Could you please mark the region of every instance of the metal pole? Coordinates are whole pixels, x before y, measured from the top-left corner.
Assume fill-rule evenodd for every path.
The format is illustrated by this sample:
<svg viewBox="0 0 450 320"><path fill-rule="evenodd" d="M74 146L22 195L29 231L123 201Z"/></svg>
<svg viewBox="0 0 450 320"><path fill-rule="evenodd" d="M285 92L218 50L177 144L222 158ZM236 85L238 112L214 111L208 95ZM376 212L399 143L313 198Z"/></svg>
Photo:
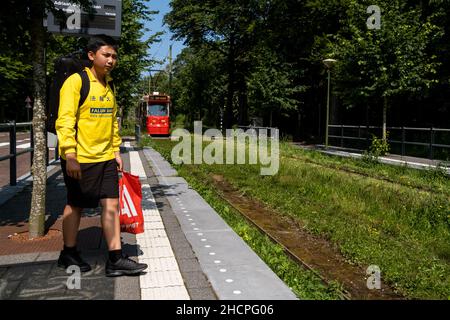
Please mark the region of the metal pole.
<svg viewBox="0 0 450 320"><path fill-rule="evenodd" d="M433 150L434 140L435 140L434 137L434 131L432 127L430 129L430 160L433 160L434 156Z"/></svg>
<svg viewBox="0 0 450 320"><path fill-rule="evenodd" d="M325 147L328 148L328 137L329 133L328 129L329 119L329 112L330 94L330 86L331 72L329 68L328 71L328 82L327 99L326 118L326 122L325 141Z"/></svg>
<svg viewBox="0 0 450 320"><path fill-rule="evenodd" d="M15 186L17 184L16 179L17 179L16 175L17 167L16 146L16 123L14 120L11 127L10 128L10 153L12 157L10 159L10 184L11 186Z"/></svg>
<svg viewBox="0 0 450 320"><path fill-rule="evenodd" d="M139 146L141 134L140 125L136 124L135 127L135 138L137 146L137 147Z"/></svg>
<svg viewBox="0 0 450 320"><path fill-rule="evenodd" d="M152 94L152 90L151 92L152 88L151 89L152 82L152 73L151 70L148 74L148 93L149 95Z"/></svg>
<svg viewBox="0 0 450 320"><path fill-rule="evenodd" d="M57 161L59 158L59 144L58 139L55 147L55 156L54 160Z"/></svg>
<svg viewBox="0 0 450 320"><path fill-rule="evenodd" d="M31 150L30 154L31 167L33 165L34 151L34 141L33 126L31 123L30 128L30 147L32 148L32 152Z"/></svg>
<svg viewBox="0 0 450 320"><path fill-rule="evenodd" d="M45 158L46 160L46 166L50 165L49 164L49 162L50 148L48 146L48 132L44 132L47 134L45 134L45 138L46 148L45 146L46 152Z"/></svg>
<svg viewBox="0 0 450 320"><path fill-rule="evenodd" d="M405 127L402 127L402 156L405 156L405 137L406 139L405 131Z"/></svg>
<svg viewBox="0 0 450 320"><path fill-rule="evenodd" d="M172 95L172 45L170 45L169 50L169 95Z"/></svg>

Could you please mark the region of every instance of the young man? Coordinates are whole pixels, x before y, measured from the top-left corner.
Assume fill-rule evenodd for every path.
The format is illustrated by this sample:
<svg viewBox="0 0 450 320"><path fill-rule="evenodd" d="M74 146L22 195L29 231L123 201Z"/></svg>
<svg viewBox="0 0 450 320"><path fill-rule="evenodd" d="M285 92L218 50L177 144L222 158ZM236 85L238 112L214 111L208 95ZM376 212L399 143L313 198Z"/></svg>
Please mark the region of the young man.
<svg viewBox="0 0 450 320"><path fill-rule="evenodd" d="M122 171L122 161L119 149L121 143L116 115L117 109L114 93L111 88L109 74L117 62L117 46L112 38L105 36L98 36L90 39L87 48L87 53L92 66L84 70L89 77L90 87L89 93L84 103L79 107L80 93L82 82L80 74L73 74L65 81L61 89L59 110L56 125L62 169L67 190L67 204L64 210L63 219L63 229L64 247L58 260L58 266L66 268L72 265L77 265L83 273L92 270L88 263L82 260L76 249L76 244L82 209L87 208L96 208L100 200L102 207L101 222L109 253L106 265L106 276L117 276L138 274L147 268L147 264L140 264L122 255L120 231L119 212L118 171Z"/></svg>

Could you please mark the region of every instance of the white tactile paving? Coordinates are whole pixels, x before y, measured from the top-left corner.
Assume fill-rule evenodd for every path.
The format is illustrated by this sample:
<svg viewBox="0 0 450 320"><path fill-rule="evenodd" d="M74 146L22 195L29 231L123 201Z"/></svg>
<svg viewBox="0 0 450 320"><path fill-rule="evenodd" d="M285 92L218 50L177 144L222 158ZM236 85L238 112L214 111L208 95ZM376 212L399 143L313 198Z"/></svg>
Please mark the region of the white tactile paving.
<svg viewBox="0 0 450 320"><path fill-rule="evenodd" d="M162 221L158 222L149 222L144 220L145 230L150 229L164 229L164 225L163 225Z"/></svg>
<svg viewBox="0 0 450 320"><path fill-rule="evenodd" d="M165 230L155 229L157 230L146 230L145 233L136 235L136 239L139 240L143 239L144 238L151 238L149 239L156 238L167 237Z"/></svg>
<svg viewBox="0 0 450 320"><path fill-rule="evenodd" d="M190 299L186 289L184 286L173 286L175 287L155 288L147 289L143 289L141 294L142 300L188 300Z"/></svg>
<svg viewBox="0 0 450 320"><path fill-rule="evenodd" d="M150 224L150 222L154 223L158 222L162 223L162 221L161 217L153 215L145 215L144 213L145 222L149 222Z"/></svg>
<svg viewBox="0 0 450 320"><path fill-rule="evenodd" d="M131 151L129 153L131 168L131 174L139 176L141 178L146 178L146 176L144 168L140 159L139 154L137 151Z"/></svg>
<svg viewBox="0 0 450 320"><path fill-rule="evenodd" d="M175 271L179 270L177 262L175 258L173 257L164 257L166 258L162 258L144 259L142 261L143 263L147 263L149 266L147 270L150 272L174 271Z"/></svg>
<svg viewBox="0 0 450 320"><path fill-rule="evenodd" d="M148 271L145 276L141 276L141 289L156 288L161 288L171 286L183 286L184 284L182 277L179 270L171 271L166 270L157 272Z"/></svg>
<svg viewBox="0 0 450 320"><path fill-rule="evenodd" d="M169 241L163 223L150 187L148 184L142 184L142 206L144 217L144 233L136 236L137 243L143 253L138 258L139 262L148 264L149 266L145 274L140 276L141 300L188 300L190 299ZM146 174L140 159L138 152L130 151L130 159L131 173L142 178L146 178Z"/></svg>
<svg viewBox="0 0 450 320"><path fill-rule="evenodd" d="M170 247L170 243L167 237L159 237L155 238L145 237L146 238L142 238L142 242L140 242L140 247L143 248L147 248L166 247Z"/></svg>
<svg viewBox="0 0 450 320"><path fill-rule="evenodd" d="M146 250L140 246L144 254L140 256L140 258L145 259L162 258L169 257L173 257L174 255L172 250L171 247L161 247L145 248L148 250ZM138 241L139 245L141 244Z"/></svg>

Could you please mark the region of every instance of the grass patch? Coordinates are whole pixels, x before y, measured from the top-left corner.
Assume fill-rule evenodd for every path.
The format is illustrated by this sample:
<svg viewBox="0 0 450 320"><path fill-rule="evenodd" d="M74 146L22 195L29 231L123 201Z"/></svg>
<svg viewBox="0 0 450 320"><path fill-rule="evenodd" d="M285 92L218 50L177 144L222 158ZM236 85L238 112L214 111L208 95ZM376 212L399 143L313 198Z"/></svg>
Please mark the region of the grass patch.
<svg viewBox="0 0 450 320"><path fill-rule="evenodd" d="M423 171L324 155L318 152L302 150L287 144L280 144L280 170L276 176L260 176L259 165L211 165L181 166L180 171L185 178L192 176L190 168L195 168L207 174L222 174L231 184L245 194L264 203L282 214L295 218L309 231L326 238L339 247L343 255L351 262L362 266L377 265L381 268L382 280L389 283L407 297L422 299L450 299L450 178L438 170ZM147 141L146 143L158 150L166 159L170 159L170 152L175 143L170 141ZM200 185L205 183L205 179L200 179ZM212 188L206 185L204 189Z"/></svg>
<svg viewBox="0 0 450 320"><path fill-rule="evenodd" d="M201 171L192 171L190 166L183 166L178 168L178 172L189 184L193 188L212 206L227 223L260 257L293 291L300 299L329 300L340 299L340 291L342 288L337 283L333 282L330 286L326 286L319 277L312 272L304 269L291 260L284 252L281 246L274 244L268 237L264 235L256 228L252 226L233 208L220 198L214 190L204 183L207 178Z"/></svg>

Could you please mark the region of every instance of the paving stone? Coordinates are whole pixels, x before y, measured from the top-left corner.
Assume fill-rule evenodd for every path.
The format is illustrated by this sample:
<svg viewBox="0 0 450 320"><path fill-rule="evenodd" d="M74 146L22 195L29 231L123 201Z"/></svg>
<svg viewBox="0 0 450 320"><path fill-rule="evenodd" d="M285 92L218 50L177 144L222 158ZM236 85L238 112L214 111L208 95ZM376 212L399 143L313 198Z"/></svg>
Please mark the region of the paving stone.
<svg viewBox="0 0 450 320"><path fill-rule="evenodd" d="M0 279L0 300L4 300L11 299L13 294L19 286L21 282L21 280L17 280L9 281L4 279Z"/></svg>
<svg viewBox="0 0 450 320"><path fill-rule="evenodd" d="M217 300L217 298L210 288L189 288L187 289L192 300Z"/></svg>
<svg viewBox="0 0 450 320"><path fill-rule="evenodd" d="M209 287L209 283L203 272L199 271L195 272L189 272L183 273L183 277L187 288L205 288Z"/></svg>
<svg viewBox="0 0 450 320"><path fill-rule="evenodd" d="M179 259L178 262L179 268L183 275L187 272L200 272L202 271L197 259Z"/></svg>
<svg viewBox="0 0 450 320"><path fill-rule="evenodd" d="M0 268L0 279L3 275L4 274L5 274L8 268L6 267L2 267L4 268Z"/></svg>
<svg viewBox="0 0 450 320"><path fill-rule="evenodd" d="M57 282L52 280L45 277L29 277L20 283L19 287L15 293L14 292L13 298L18 299L40 299L44 298L48 295L55 296L63 296L67 288L65 282L61 281Z"/></svg>
<svg viewBox="0 0 450 320"><path fill-rule="evenodd" d="M18 265L9 267L7 272L3 276L2 278L8 281L20 280L25 278L29 278L39 276L43 276L47 277L53 265L49 263L44 264L28 265Z"/></svg>

